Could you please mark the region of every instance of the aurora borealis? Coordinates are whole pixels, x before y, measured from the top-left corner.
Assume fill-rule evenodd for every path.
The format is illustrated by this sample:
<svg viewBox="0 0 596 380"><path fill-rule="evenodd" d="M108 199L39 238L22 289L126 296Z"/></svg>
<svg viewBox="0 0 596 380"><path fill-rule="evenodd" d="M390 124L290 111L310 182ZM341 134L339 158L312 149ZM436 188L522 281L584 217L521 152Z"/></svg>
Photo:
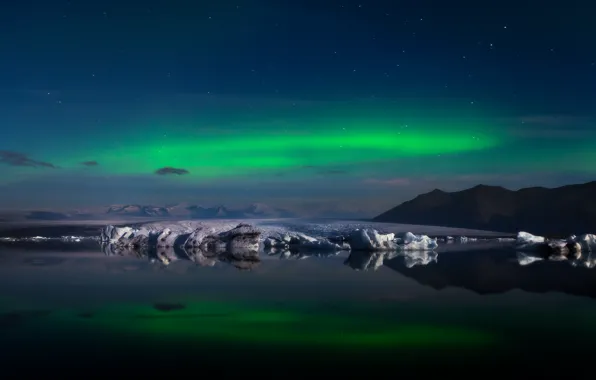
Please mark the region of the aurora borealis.
<svg viewBox="0 0 596 380"><path fill-rule="evenodd" d="M13 37L12 43L0 45L0 55L12 58L0 63L0 131L0 208L83 208L119 203L171 204L183 201L208 204L260 202L296 209L328 207L369 217L432 187L454 190L482 183L518 187L540 185L553 186L593 179L596 95L596 54L587 47L596 30L588 17L591 6L563 9L540 5L542 17L535 16L536 1L521 5L506 0L494 9L463 0L449 6L437 1L383 3L343 1L278 3L273 1L203 2L151 0L139 7L134 2L66 2L61 6L35 0L36 14L29 13L30 5L3 5L2 24Z"/></svg>

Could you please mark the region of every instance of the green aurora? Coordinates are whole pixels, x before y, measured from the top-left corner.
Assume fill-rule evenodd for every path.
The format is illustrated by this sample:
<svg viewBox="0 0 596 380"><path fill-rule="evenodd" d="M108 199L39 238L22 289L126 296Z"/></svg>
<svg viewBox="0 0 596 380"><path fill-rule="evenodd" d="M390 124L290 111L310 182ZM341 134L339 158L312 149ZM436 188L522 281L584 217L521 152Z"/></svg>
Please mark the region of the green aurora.
<svg viewBox="0 0 596 380"><path fill-rule="evenodd" d="M85 206L90 202L102 204L136 202L143 196L151 202L179 202L182 197L191 202L207 197L214 203L235 201L241 197L243 202L277 202L273 198L285 198L290 192L309 193L309 200L322 201L341 186L348 197L362 198L364 192L376 190L383 209L399 201L391 191L393 178L405 191L402 200L433 188L455 189L472 186L482 182L509 186L526 177L525 186L538 185L535 178L553 178L571 173L581 180L590 178L594 171L594 155L590 138L576 139L579 132L591 137L590 122L569 120L572 133L561 137L556 126L545 126L544 135L535 136L536 125L528 127L519 116L500 117L505 111L458 105L454 100L438 101L423 107L413 102L364 101L296 103L262 100L248 106L249 100L231 100L224 97L195 101L183 97L164 104L139 103L135 108L123 105L118 109L105 109L105 116L97 105L81 105L58 117L39 120L32 114L26 117L17 112L21 121L49 128L64 119L57 133L33 139L24 131L14 131L12 150L25 154L33 160L50 163L58 168L0 165L0 183L11 196L10 205L49 204ZM156 175L157 170L169 167L186 171L184 175ZM78 189L75 196L66 201L57 194L65 187ZM38 188L47 188L47 198L31 200ZM112 186L101 191L98 184L107 179ZM105 119L99 128L89 120L96 117ZM81 163L95 160L99 165L90 167ZM221 192L224 188L231 194L227 197ZM168 190L179 189L176 196ZM197 189L204 192L196 196Z"/></svg>
<svg viewBox="0 0 596 380"><path fill-rule="evenodd" d="M550 170L573 170L593 172L594 168L586 159L593 157L590 141L543 137L538 144L535 136L525 136L518 133L522 125L511 119L503 120L462 109L458 117L456 110L442 110L424 115L424 110L407 113L403 110L383 111L387 116L377 116L377 109L368 109L355 103L352 110L349 105L331 107L325 111L320 106L303 109L304 115L273 110L260 110L252 113L232 108L201 116L182 114L179 118L158 114L153 121L148 117L139 118L134 125L118 123L108 126L109 133L96 135L92 133L73 134L56 144L37 142L35 158L50 162L64 170L81 170L81 162L93 160L100 163L94 172L112 176L152 175L158 168L171 167L189 170L184 180L199 181L247 177L257 174L271 178L284 171L312 167L323 169L347 169L354 178L390 177L398 174L412 176L469 174ZM38 170L25 172L21 176L46 175L47 171ZM402 118L395 115L404 111ZM392 167L400 170L386 170ZM341 117L333 115L344 113Z"/></svg>
<svg viewBox="0 0 596 380"><path fill-rule="evenodd" d="M97 170L110 175L138 175L151 174L161 167L174 167L188 170L190 180L199 180L248 176L255 174L274 175L280 171L310 167L331 168L348 168L357 175L371 174L375 167L414 158L435 158L439 156L454 156L496 149L508 142L506 136L499 134L496 128L477 119L410 116L396 117L392 111L390 116L372 116L375 110L349 110L349 105L341 109L322 110L306 108L303 115L263 110L251 115L238 109L235 117L213 115L195 116L183 115L173 121L158 115L155 120L139 119L136 125L111 125L109 130L118 130L117 135L95 136L89 133L85 136L71 135L59 144L47 144L35 147L38 159L50 162L63 169L80 169L80 162L91 160L101 163ZM341 117L332 116L342 110L345 115Z"/></svg>
<svg viewBox="0 0 596 380"><path fill-rule="evenodd" d="M278 134L264 133L242 133L232 136L207 136L193 139L172 137L173 138L150 139L137 146L120 148L110 151L100 151L93 155L113 174L130 174L150 173L158 168L165 167L185 168L193 175L199 178L213 178L274 171L310 166L333 166L356 165L416 156L425 156L481 150L496 146L500 140L493 136L476 137L467 132L452 132L430 131L422 132L410 131L396 132L388 128L382 129L371 126L363 132L344 131L302 134L282 133ZM75 165L83 157L75 157L70 162L65 160L64 165Z"/></svg>

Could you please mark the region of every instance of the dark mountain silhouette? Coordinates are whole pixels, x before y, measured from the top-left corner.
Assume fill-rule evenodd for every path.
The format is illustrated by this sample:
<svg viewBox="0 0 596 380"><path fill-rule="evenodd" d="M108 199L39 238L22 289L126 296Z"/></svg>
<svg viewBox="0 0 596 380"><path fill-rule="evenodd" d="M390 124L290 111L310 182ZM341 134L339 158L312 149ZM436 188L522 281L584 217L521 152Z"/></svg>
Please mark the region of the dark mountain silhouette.
<svg viewBox="0 0 596 380"><path fill-rule="evenodd" d="M425 266L406 267L402 258L398 257L384 262L384 266L394 270L405 276L413 279L421 284L439 290L451 287L465 288L478 294L496 294L508 292L517 289L534 293L558 292L572 295L589 297L596 299L596 277L591 269L580 267L574 267L568 262L543 261L524 266L519 265L513 251L508 255L503 254L502 250L487 250L474 252L450 252L436 262Z"/></svg>
<svg viewBox="0 0 596 380"><path fill-rule="evenodd" d="M479 185L472 188L456 192L445 192L437 189L406 202L375 217L373 221L412 224L430 225L463 228L489 230L512 233L523 230L542 235L564 235L596 232L596 181L587 183L553 188L536 187L526 188L515 191L496 186Z"/></svg>

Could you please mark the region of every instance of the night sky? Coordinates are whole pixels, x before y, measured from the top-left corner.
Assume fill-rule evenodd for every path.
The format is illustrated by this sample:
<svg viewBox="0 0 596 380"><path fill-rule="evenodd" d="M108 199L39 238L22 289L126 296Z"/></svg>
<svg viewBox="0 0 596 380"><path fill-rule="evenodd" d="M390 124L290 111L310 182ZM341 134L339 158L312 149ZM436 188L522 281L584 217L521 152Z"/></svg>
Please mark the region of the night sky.
<svg viewBox="0 0 596 380"><path fill-rule="evenodd" d="M434 187L454 191L481 183L515 188L538 185L553 186L596 179L596 4L590 1L387 1L275 1L87 0L74 1L35 0L4 2L0 7L0 208L80 209L117 203L168 204L179 202L236 205L259 202L306 212L339 211L371 216Z"/></svg>

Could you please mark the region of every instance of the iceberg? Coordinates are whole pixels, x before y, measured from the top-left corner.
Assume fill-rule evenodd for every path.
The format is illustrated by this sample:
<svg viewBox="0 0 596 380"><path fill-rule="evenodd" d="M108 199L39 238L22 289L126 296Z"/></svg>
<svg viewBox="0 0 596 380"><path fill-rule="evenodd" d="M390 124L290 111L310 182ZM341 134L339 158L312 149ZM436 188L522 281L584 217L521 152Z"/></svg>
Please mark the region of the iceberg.
<svg viewBox="0 0 596 380"><path fill-rule="evenodd" d="M522 232L518 232L515 243L518 250L533 250L545 243L545 238L541 236L536 236L529 233L521 231Z"/></svg>
<svg viewBox="0 0 596 380"><path fill-rule="evenodd" d="M252 226L247 224L241 224L228 231L224 231L214 235L208 235L203 238L199 247L204 251L222 252L227 251L237 251L256 252L259 248L259 240L261 232Z"/></svg>
<svg viewBox="0 0 596 380"><path fill-rule="evenodd" d="M420 251L431 251L437 248L438 246L437 240L429 237L425 235L416 235L408 231L403 238L403 243L402 249L408 251L413 251L417 250Z"/></svg>
<svg viewBox="0 0 596 380"><path fill-rule="evenodd" d="M123 238L127 238L135 232L134 228L128 227L117 227L109 225L102 229L100 239L101 237L101 241L111 241L113 242L118 241Z"/></svg>
<svg viewBox="0 0 596 380"><path fill-rule="evenodd" d="M545 237L533 235L527 232L519 232L516 239L515 246L518 251L532 251L541 253L543 255L559 255L568 256L569 254L580 256L582 249L591 249L593 242L593 235L583 235L579 237L572 236L567 239L546 239Z"/></svg>
<svg viewBox="0 0 596 380"><path fill-rule="evenodd" d="M410 232L405 233L402 237L395 237L394 233L382 234L373 229L355 229L349 236L348 241L352 250L373 251L390 251L394 250L415 251L432 251L438 247L437 240L424 235L416 235Z"/></svg>
<svg viewBox="0 0 596 380"><path fill-rule="evenodd" d="M391 233L385 234L380 234L377 230L371 229L357 229L352 231L348 239L351 249L354 250L373 251L378 250L394 250L398 249L398 245L395 239L395 234Z"/></svg>
<svg viewBox="0 0 596 380"><path fill-rule="evenodd" d="M176 244L175 243L179 236L171 231L169 228L166 228L158 235L157 240L157 247L172 247Z"/></svg>
<svg viewBox="0 0 596 380"><path fill-rule="evenodd" d="M479 239L476 238L463 236L458 236L456 239L457 242L461 244L465 244L469 242L475 242Z"/></svg>
<svg viewBox="0 0 596 380"><path fill-rule="evenodd" d="M199 227L190 233L186 239L183 245L186 247L200 247L203 240L208 236L214 235L216 233L213 228Z"/></svg>
<svg viewBox="0 0 596 380"><path fill-rule="evenodd" d="M515 246L517 250L517 260L520 265L528 265L546 259L553 261L564 261L569 260L573 266L579 266L588 268L592 268L596 266L596 258L592 258L592 251L596 246L596 235L592 234L584 234L579 236L573 235L566 239L554 239L550 240L540 236L536 236L526 232L519 232L517 236Z"/></svg>

